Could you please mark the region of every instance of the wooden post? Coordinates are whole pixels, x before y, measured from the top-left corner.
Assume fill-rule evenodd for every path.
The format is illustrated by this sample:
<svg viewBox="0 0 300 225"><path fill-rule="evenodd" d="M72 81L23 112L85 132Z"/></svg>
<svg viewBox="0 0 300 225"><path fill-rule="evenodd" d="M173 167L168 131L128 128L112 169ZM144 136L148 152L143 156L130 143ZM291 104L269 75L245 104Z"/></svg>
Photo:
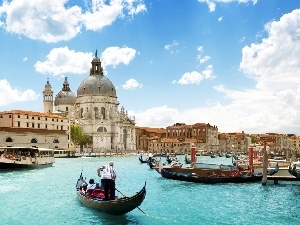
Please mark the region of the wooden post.
<svg viewBox="0 0 300 225"><path fill-rule="evenodd" d="M264 142L263 159L263 172L262 185L266 185L267 183L267 173L268 161L268 157L266 149L266 142Z"/></svg>
<svg viewBox="0 0 300 225"><path fill-rule="evenodd" d="M253 147L250 147L249 150L249 165L251 169L251 172L254 172L253 165Z"/></svg>
<svg viewBox="0 0 300 225"><path fill-rule="evenodd" d="M191 152L191 164L196 162L196 147L193 145L192 144L190 148Z"/></svg>

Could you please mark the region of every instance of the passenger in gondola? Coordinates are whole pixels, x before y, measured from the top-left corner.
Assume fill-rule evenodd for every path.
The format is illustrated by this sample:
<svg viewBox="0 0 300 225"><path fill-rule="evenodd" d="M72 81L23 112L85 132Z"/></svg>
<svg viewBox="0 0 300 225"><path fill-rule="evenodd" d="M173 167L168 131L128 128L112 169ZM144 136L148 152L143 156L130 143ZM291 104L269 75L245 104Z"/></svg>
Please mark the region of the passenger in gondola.
<svg viewBox="0 0 300 225"><path fill-rule="evenodd" d="M87 190L91 189L95 189L96 187L96 183L95 185L94 179L90 179L89 182L89 184L87 186Z"/></svg>

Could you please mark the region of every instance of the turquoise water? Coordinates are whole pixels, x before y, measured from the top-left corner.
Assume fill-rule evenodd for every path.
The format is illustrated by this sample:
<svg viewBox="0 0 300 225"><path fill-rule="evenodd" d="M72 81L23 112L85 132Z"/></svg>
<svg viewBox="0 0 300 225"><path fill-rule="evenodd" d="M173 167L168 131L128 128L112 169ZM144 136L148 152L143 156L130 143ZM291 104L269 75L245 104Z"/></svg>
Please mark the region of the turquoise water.
<svg viewBox="0 0 300 225"><path fill-rule="evenodd" d="M0 221L0 225L55 224L77 225L94 224L108 224L112 225L121 224L157 224L161 225L166 224L244 224L262 224L266 225L277 224L300 224L300 182L287 182L279 181L279 185L274 185L270 180L265 187L261 183L243 184L226 184L210 185L190 183L164 179L156 172L144 164L140 164L137 156L83 158L71 159L57 159L53 167L38 170L16 171L10 171L0 172ZM147 180L147 196L140 207L147 215L136 209L123 216L111 216L85 207L76 199L75 184L82 169L84 177L97 179L96 168L101 165L105 165L109 160L114 160L117 173L116 187L123 193L129 196L140 190ZM230 163L230 159L223 158L214 159L206 158L206 162ZM183 156L179 157L183 163Z"/></svg>

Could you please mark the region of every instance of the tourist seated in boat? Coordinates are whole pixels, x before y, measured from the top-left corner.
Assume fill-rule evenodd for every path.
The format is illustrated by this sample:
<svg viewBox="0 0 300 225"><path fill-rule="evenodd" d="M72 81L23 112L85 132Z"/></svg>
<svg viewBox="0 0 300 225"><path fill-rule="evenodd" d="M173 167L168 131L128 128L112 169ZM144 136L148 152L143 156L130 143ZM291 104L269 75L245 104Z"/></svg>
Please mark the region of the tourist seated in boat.
<svg viewBox="0 0 300 225"><path fill-rule="evenodd" d="M94 179L90 179L89 182L89 184L87 186L87 190L91 189L95 189L96 187L96 182L95 184Z"/></svg>

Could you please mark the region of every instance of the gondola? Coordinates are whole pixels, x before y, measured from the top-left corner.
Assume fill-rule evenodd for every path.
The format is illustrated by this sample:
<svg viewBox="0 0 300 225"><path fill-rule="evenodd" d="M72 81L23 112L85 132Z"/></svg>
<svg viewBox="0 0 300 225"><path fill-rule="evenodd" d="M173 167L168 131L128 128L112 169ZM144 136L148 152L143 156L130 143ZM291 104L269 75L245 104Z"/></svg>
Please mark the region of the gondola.
<svg viewBox="0 0 300 225"><path fill-rule="evenodd" d="M125 195L116 189L116 190L122 194L122 198L116 198L115 200L103 201L104 195L103 190L99 189L95 189L88 195L87 196L83 190L79 187L78 182L83 179L81 177L77 182L76 188L77 196L80 202L84 205L90 208L92 208L98 211L113 215L122 215L127 213L137 208L145 214L139 207L142 203L145 198L146 194L146 181L143 188L138 192L134 195L130 197L125 196Z"/></svg>
<svg viewBox="0 0 300 225"><path fill-rule="evenodd" d="M187 154L185 154L185 163L187 164L191 164L191 159L187 158Z"/></svg>
<svg viewBox="0 0 300 225"><path fill-rule="evenodd" d="M161 172L162 177L169 179L184 181L198 183L210 184L223 183L244 183L261 181L262 179L262 174L254 174L254 173L249 175L235 174L231 176L211 176L203 177L198 175L194 173L181 173L173 172L162 169Z"/></svg>
<svg viewBox="0 0 300 225"><path fill-rule="evenodd" d="M145 161L142 157L142 154L139 158L140 163L148 163L148 157Z"/></svg>

